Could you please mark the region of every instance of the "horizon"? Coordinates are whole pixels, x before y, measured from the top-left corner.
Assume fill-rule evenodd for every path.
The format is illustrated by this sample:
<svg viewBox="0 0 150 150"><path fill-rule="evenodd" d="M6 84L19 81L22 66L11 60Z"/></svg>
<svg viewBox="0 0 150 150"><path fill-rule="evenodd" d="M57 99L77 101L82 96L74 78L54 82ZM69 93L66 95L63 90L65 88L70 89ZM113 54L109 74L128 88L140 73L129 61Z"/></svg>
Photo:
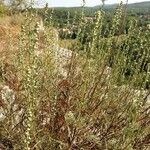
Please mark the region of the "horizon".
<svg viewBox="0 0 150 150"><path fill-rule="evenodd" d="M82 5L82 0L77 0L73 1L67 0L37 0L36 2L36 6L39 7L44 7L47 2L49 5L49 7L81 7ZM103 3L99 1L101 0L86 0L86 5L84 6L88 7L92 7L95 6L100 5ZM150 0L128 0L129 5L130 4L135 3L146 2L150 2ZM105 4L107 5L108 4L116 4L120 2L121 0L110 0L106 0ZM126 3L127 0L122 0L123 2L124 3Z"/></svg>

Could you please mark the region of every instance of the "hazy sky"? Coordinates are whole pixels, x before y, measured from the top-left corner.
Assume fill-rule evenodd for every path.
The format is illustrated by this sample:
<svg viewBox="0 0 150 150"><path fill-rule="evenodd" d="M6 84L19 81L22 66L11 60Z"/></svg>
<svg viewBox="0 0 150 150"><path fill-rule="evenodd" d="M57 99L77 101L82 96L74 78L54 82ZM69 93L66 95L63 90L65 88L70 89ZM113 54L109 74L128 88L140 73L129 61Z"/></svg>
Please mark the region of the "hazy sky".
<svg viewBox="0 0 150 150"><path fill-rule="evenodd" d="M38 5L40 5L40 6L46 3L47 2L50 4L48 5L54 7L57 6L62 6L66 7L75 6L80 6L82 4L82 0L38 0ZM101 2L101 0L84 0L86 1L86 5L88 6L92 6L99 5ZM118 3L120 0L106 0L106 4ZM131 3L146 1L150 1L150 0L128 0L130 4ZM123 0L124 2L127 0Z"/></svg>

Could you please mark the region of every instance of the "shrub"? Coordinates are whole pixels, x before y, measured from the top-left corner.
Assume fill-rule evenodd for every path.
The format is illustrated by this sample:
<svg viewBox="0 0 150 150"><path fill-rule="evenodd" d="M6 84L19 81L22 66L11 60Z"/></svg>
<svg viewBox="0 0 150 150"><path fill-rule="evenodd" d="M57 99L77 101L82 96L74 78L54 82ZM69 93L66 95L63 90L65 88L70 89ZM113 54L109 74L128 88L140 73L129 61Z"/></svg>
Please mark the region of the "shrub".
<svg viewBox="0 0 150 150"><path fill-rule="evenodd" d="M7 11L6 7L2 4L0 2L0 17L6 15Z"/></svg>
<svg viewBox="0 0 150 150"><path fill-rule="evenodd" d="M76 150L81 149L92 150L110 150L114 149L119 150L129 149L133 150L147 149L149 145L149 103L148 99L149 91L143 88L149 79L149 55L148 51L149 47L149 31L142 32L134 23L130 27L128 35L121 36L118 32L120 33L120 27L122 27L123 5L120 4L114 15L107 39L103 34L105 29L108 31L107 25L104 29L104 23L105 13L102 9L96 13L95 20L92 25L90 39L86 44L82 45L82 51L80 50L81 46L78 42L84 37L84 33L80 30L84 28L85 23L83 12L78 29L76 41L70 46L71 50L61 49L60 51L58 33L51 23L41 31L38 23L35 22L36 14L27 11L25 21L21 28L21 32L18 41L17 47L14 47L15 54L13 56L14 60L10 64L6 58L0 59L1 65L1 78L2 82L1 95L1 110L0 114L3 118L0 125L0 129L2 136L7 137L13 144L15 149L43 149L47 150L52 149L56 150L63 149ZM126 80L126 74L128 68L130 74ZM145 70L143 64L147 65Z"/></svg>

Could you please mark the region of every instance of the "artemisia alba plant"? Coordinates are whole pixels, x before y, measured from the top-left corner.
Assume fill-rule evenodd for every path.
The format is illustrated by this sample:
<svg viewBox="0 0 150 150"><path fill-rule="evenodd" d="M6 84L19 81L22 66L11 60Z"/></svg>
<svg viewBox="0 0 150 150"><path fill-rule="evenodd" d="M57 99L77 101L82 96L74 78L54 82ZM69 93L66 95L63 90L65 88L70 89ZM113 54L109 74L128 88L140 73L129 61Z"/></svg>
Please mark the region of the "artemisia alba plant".
<svg viewBox="0 0 150 150"><path fill-rule="evenodd" d="M41 150L41 149L48 150L52 149L57 150L70 150L83 149L88 150L92 149L96 150L117 149L115 150L138 149L147 149L149 145L149 105L148 100L150 77L150 63L149 38L150 34L149 29L139 28L136 20L131 20L127 33L124 29L123 12L124 6L122 2L117 8L110 22L107 22L107 12L105 12L103 7L94 14L93 21L88 21L85 11L83 6L80 17L80 22L76 30L76 41L69 50L60 47L59 42L60 39L58 25L54 28L55 22L53 19L54 12L48 10L48 7L45 8L45 14L41 16L33 8L24 12L24 20L19 37L13 64L12 66L6 64L1 59L2 83L1 94L2 102L6 101L0 110L0 119L3 125L0 125L0 130L3 135L9 137L13 142L15 149L25 149L30 150L34 149ZM14 120L16 112L21 113L21 118L18 124L13 126L10 120ZM70 28L70 13L68 13L66 28ZM17 111L11 115L12 109L14 104L18 106ZM61 71L66 69L65 76L60 75ZM79 19L75 16L73 20L73 25ZM64 65L66 61L64 58L69 59L68 64ZM9 106L5 108L6 103Z"/></svg>

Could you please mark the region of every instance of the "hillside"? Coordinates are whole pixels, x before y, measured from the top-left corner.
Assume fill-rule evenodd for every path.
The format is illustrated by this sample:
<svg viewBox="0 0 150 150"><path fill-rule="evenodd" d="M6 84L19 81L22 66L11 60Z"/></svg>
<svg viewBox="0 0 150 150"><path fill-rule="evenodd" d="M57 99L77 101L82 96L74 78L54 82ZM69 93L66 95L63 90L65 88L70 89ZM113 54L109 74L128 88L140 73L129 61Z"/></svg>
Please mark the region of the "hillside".
<svg viewBox="0 0 150 150"><path fill-rule="evenodd" d="M150 1L146 2L142 2L138 3L127 4L129 5L127 7L129 12L132 11L149 14L150 12ZM55 10L59 10L64 11L64 10L69 11L81 11L82 8L80 7L70 7L72 8L66 7L55 7ZM100 5L92 7L85 7L85 12L88 14L93 15L94 12L102 6ZM110 5L108 4L104 6L104 9L108 11L110 11L114 10L117 6L119 4L112 4Z"/></svg>
<svg viewBox="0 0 150 150"><path fill-rule="evenodd" d="M113 6L118 9L100 9L99 6L95 7L86 7L84 14L81 8L58 8L54 9L46 7L41 9L30 7L24 11L15 9L0 13L0 45L0 145L0 150L102 150L148 150L150 146L150 48L150 16L144 6L139 9L140 6L132 6L131 12L125 12L123 5ZM12 0L19 2L24 0Z"/></svg>
<svg viewBox="0 0 150 150"><path fill-rule="evenodd" d="M136 3L128 4L128 8L131 9L140 9L138 8L142 9L140 8L149 9L150 9L150 1L145 1L147 2L142 2ZM105 4L105 8L109 9L113 9L119 4L111 4L109 5L108 3L106 6ZM101 6L95 6L95 8L99 7L98 8Z"/></svg>

